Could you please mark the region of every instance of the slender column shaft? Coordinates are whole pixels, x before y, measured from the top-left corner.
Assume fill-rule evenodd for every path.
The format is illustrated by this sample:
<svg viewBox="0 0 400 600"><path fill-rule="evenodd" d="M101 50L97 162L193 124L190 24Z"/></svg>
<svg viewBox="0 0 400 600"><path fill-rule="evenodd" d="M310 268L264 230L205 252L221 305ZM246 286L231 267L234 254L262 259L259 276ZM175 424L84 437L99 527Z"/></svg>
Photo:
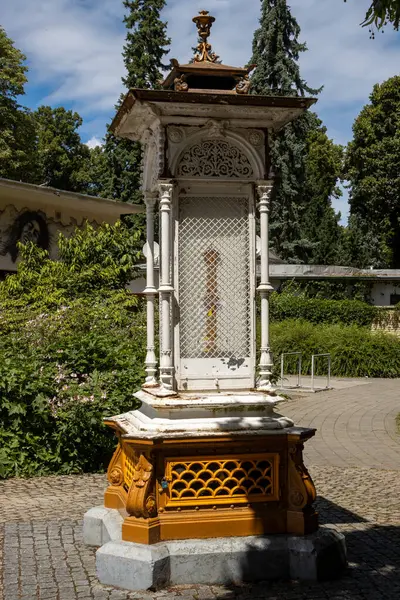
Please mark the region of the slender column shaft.
<svg viewBox="0 0 400 600"><path fill-rule="evenodd" d="M171 236L171 208L173 188L173 183L159 183L160 197L161 227L161 274L159 291L161 298L161 330L162 334L161 341L160 378L162 387L168 390L173 390L173 382L174 370L172 354L172 335L171 310L173 287L171 283L171 261L172 257Z"/></svg>
<svg viewBox="0 0 400 600"><path fill-rule="evenodd" d="M155 194L145 194L146 216L146 229L147 245L146 268L146 284L145 293L147 297L147 343L145 364L146 378L144 387L157 386L156 374L157 370L157 359L155 353L155 330L154 326L155 312L155 300L157 291L154 285L154 210L156 199Z"/></svg>
<svg viewBox="0 0 400 600"><path fill-rule="evenodd" d="M269 214L270 200L272 193L273 185L271 181L270 183L258 185L260 221L261 253L261 278L260 283L257 289L260 295L261 301L261 341L259 371L259 379L258 388L263 389L271 389L271 384L270 380L272 374L273 360L270 348L269 329L269 295L273 288L270 283L269 278Z"/></svg>

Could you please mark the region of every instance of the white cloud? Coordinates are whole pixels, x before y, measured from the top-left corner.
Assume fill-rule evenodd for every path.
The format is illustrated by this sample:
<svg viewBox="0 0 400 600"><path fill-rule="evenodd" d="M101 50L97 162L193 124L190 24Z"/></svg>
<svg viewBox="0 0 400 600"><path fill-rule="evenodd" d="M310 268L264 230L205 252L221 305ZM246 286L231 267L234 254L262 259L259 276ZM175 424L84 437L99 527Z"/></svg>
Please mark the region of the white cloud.
<svg viewBox="0 0 400 600"><path fill-rule="evenodd" d="M114 105L122 90L121 77L125 71L121 55L126 31L122 22L124 11L122 0L13 0L2 5L2 23L7 32L27 55L30 67L30 88L38 102L72 107L84 116L82 134L89 138L101 138L105 133L105 126L114 113ZM375 41L369 38L368 30L359 26L371 0L350 1L345 3L341 0L288 0L291 8L301 27L301 41L306 41L309 49L301 58L302 74L311 87L325 86L315 108L328 128L328 134L340 143L345 144L351 136L351 126L360 109L368 100L373 84L398 73L400 34L392 31L390 27L382 34L377 32ZM215 50L226 64L243 65L250 60L253 33L258 25L261 4L259 0L203 0L200 7L199 0L168 0L163 15L168 21L168 33L172 39L171 56L184 63L188 60L197 37L192 18L200 8L208 9L217 19L213 26L211 41Z"/></svg>
<svg viewBox="0 0 400 600"><path fill-rule="evenodd" d="M27 55L31 69L30 80L34 86L42 86L45 91L39 102L70 105L92 120L100 113L112 116L114 105L122 89L121 78L124 72L121 54L125 33L122 21L124 11L122 0L30 0L14 0L2 6L2 20L6 30ZM374 40L369 39L368 31L358 26L371 0L345 3L341 0L291 0L290 5L302 29L301 39L307 41L309 49L301 58L302 73L312 87L325 86L316 108L323 118L327 113L329 125L333 123L339 137L349 139L351 122L360 108L367 100L373 84L395 74L398 69L398 46L395 42L400 36L389 29ZM202 6L216 16L211 39L215 50L227 64L242 65L250 59L253 32L258 25L261 3L257 0L204 0ZM198 0L168 0L164 15L168 22L168 32L172 39L171 55L184 62L190 58L192 46L196 44L196 31L191 19L199 9ZM346 113L346 119L341 119L341 113Z"/></svg>
<svg viewBox="0 0 400 600"><path fill-rule="evenodd" d="M94 136L86 142L86 145L91 149L102 145L102 141L98 138Z"/></svg>
<svg viewBox="0 0 400 600"><path fill-rule="evenodd" d="M38 102L56 105L64 104L72 107L85 115L95 116L96 112L106 111L111 113L122 89L121 79L124 69L121 54L125 33L122 22L123 12L122 2L110 0L41 0L15 0L2 7L2 22L7 32L27 56L30 69L29 79L31 86L43 89L43 96Z"/></svg>

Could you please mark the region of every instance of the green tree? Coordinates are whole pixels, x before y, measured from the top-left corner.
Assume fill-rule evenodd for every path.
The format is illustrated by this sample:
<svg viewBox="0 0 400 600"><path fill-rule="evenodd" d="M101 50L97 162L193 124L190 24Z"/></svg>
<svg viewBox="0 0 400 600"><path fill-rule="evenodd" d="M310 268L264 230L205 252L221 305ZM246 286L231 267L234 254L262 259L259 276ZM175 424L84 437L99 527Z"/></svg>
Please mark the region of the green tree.
<svg viewBox="0 0 400 600"><path fill-rule="evenodd" d="M306 228L302 226L308 199L304 197L306 170L305 166L308 137L311 131L317 131L321 124L315 113L307 112L286 127L271 140L271 159L274 171L278 174L275 197L271 210L271 242L275 250L283 259L305 262L312 253L315 243L304 236ZM261 0L261 11L260 26L255 32L253 42L253 53L251 61L257 65L252 78L252 93L267 95L300 96L319 94L320 89L311 89L301 76L298 62L301 54L307 50L306 44L299 42L300 28L285 0Z"/></svg>
<svg viewBox="0 0 400 600"><path fill-rule="evenodd" d="M354 260L360 266L369 266L393 268L400 268L400 80L400 76L395 76L382 83L374 86L369 103L362 109L353 126L353 139L348 145L345 165L346 177L350 183L350 216L349 231L350 245Z"/></svg>
<svg viewBox="0 0 400 600"><path fill-rule="evenodd" d="M145 322L140 300L124 288L137 272L135 268L140 252L138 232L133 233L121 224L112 225L105 224L96 229L88 225L67 238L59 234L59 261L50 260L46 252L31 243L21 247L17 273L6 278L0 285L0 477L103 470L115 446L114 436L102 424L103 417L135 408L135 400L132 395L144 378L143 366L145 351Z"/></svg>
<svg viewBox="0 0 400 600"><path fill-rule="evenodd" d="M165 5L165 0L124 0L124 6L127 12L123 20L127 29L126 42L123 49L123 56L127 74L122 79L124 85L127 89L134 88L159 88L162 77L162 71L166 69L162 59L168 51L170 40L166 34L167 24L162 21L160 17L161 11ZM140 184L142 151L140 143L117 138L110 132L105 135L104 152L107 165L108 177L104 178L103 195L127 202L141 203ZM122 96L115 108L118 109L122 101Z"/></svg>
<svg viewBox="0 0 400 600"><path fill-rule="evenodd" d="M86 191L87 183L85 179L86 164L89 160L90 154L89 148L83 143L77 130L82 125L82 120L78 113L66 109L62 107L52 108L48 106L41 106L35 111L34 116L37 138L37 166L38 172L36 176L38 183L70 191Z"/></svg>
<svg viewBox="0 0 400 600"><path fill-rule="evenodd" d="M301 31L296 19L292 15L286 0L261 0L261 8L260 27L255 31L253 41L253 54L250 62L257 65L251 80L253 93L265 95L301 96L318 94L323 89L311 89L300 75L300 68L298 63L301 53L307 51L306 43L300 43L298 39Z"/></svg>
<svg viewBox="0 0 400 600"><path fill-rule="evenodd" d="M372 0L372 2L366 13L365 18L362 24L364 26L375 26L379 29L391 22L395 30L398 30L400 25L400 0ZM348 0L344 0L345 3Z"/></svg>
<svg viewBox="0 0 400 600"><path fill-rule="evenodd" d="M21 51L15 48L13 41L8 37L4 29L0 27L0 176L15 179L26 180L33 168L35 151L35 129L32 117L28 110L19 105L17 98L24 94L24 87L27 81L26 73L28 69L25 63L26 58Z"/></svg>
<svg viewBox="0 0 400 600"><path fill-rule="evenodd" d="M343 228L339 225L340 213L336 214L331 204L331 198L339 198L343 194L337 184L343 170L343 147L336 144L327 136L326 129L321 123L318 129L312 131L308 134L305 165L305 179L304 196L308 201L303 220L303 229L305 237L312 240L315 244L308 262L315 264L336 264L340 257L339 250L342 242Z"/></svg>

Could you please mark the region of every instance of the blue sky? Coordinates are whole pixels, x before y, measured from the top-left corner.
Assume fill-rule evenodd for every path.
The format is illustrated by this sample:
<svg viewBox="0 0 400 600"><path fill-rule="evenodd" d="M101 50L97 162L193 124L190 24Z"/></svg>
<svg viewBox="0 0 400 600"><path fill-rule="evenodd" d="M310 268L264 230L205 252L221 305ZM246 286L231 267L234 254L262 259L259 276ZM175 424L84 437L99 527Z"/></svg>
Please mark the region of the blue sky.
<svg viewBox="0 0 400 600"><path fill-rule="evenodd" d="M33 109L41 104L60 105L77 110L85 120L81 129L82 139L90 145L99 143L114 112L114 105L122 90L121 77L124 71L121 53L125 35L122 0L8 0L2 0L2 24L17 46L27 55L29 68L29 82L23 103ZM328 129L329 136L339 143L345 144L351 137L352 122L366 102L374 84L398 73L400 61L400 34L387 29L384 34L377 32L375 41L369 38L368 30L359 25L371 0L290 0L289 4L302 30L301 39L308 44L308 52L301 57L302 75L313 88L325 85L315 109ZM217 19L213 27L211 40L215 50L226 64L245 65L250 58L253 33L258 24L260 0L168 0L163 16L168 22L168 33L172 40L170 56L183 62L189 58L196 38L196 31L191 19L201 9L208 9ZM347 202L345 197L335 202L335 209L341 210L344 222L347 214Z"/></svg>

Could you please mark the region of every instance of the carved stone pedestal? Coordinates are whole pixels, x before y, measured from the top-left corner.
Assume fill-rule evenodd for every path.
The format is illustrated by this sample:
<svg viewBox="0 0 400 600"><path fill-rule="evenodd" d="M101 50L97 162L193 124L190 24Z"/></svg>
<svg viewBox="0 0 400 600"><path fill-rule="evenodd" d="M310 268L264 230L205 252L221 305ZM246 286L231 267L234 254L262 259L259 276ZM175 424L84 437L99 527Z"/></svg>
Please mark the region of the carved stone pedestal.
<svg viewBox="0 0 400 600"><path fill-rule="evenodd" d="M313 507L315 488L303 461L303 444L314 435L315 430L295 427L291 420L274 412L274 406L280 399L262 392L230 393L196 395L185 393L166 396L163 390L154 388L137 392L142 408L106 420L116 433L119 443L108 469L109 486L105 493L104 506L89 510L84 519L84 539L87 544L101 546L95 559L100 582L133 590L160 587L173 584L237 582L279 578L318 579L338 574L346 563L345 539L335 531L318 530L317 515Z"/></svg>
<svg viewBox="0 0 400 600"><path fill-rule="evenodd" d="M138 393L142 401L141 410L114 417L106 423L115 429L119 443L108 470L109 486L105 494L105 507L120 510L125 517L122 527L122 540L151 545L166 540L243 536L278 533L307 534L317 530L317 515L312 506L315 496L315 489L302 457L303 444L314 435L315 430L293 427L290 420L273 412L273 408L278 399L256 392L244 394L192 396L183 394L174 398L159 398L154 391Z"/></svg>

